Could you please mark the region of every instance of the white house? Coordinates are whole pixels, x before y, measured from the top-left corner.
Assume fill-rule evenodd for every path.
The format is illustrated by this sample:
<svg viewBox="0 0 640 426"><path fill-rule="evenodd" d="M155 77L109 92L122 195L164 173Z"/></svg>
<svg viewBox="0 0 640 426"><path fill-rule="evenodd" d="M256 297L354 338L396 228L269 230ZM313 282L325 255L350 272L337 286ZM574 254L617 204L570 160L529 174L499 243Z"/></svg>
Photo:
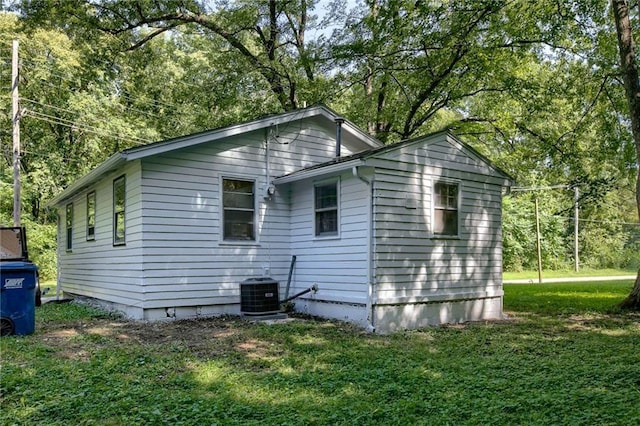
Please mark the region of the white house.
<svg viewBox="0 0 640 426"><path fill-rule="evenodd" d="M508 176L450 133L444 132L385 146L327 108L318 106L118 152L49 202L59 210L58 284L67 295L96 299L136 319L184 318L240 313L240 282L252 277L270 277L279 282L281 296L289 275L292 257L297 257L290 280L292 294L317 284L317 289L295 300L295 310L324 317L343 319L381 333L433 324L500 318L502 314L501 199L503 187L510 185Z"/></svg>

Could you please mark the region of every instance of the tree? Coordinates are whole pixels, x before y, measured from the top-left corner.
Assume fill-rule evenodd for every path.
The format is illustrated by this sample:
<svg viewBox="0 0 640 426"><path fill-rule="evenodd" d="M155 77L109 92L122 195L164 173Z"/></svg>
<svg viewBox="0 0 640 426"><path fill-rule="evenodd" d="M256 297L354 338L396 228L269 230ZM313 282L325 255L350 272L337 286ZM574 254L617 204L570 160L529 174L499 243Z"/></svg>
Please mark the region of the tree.
<svg viewBox="0 0 640 426"><path fill-rule="evenodd" d="M571 52L581 42L579 21L574 19L574 12L568 3L546 0L534 2L492 1L442 1L368 0L340 33L339 42L333 52L343 69L356 71L345 74L350 102L344 103L349 116L383 141L405 139L429 132L457 121L467 101L483 94L489 95L517 91L527 82L519 78L518 71L529 63L543 63L548 51L561 50Z"/></svg>
<svg viewBox="0 0 640 426"><path fill-rule="evenodd" d="M211 9L206 2L187 0L143 1L113 0L103 1L73 0L59 4L55 2L23 2L21 9L25 15L38 24L45 22L64 27L76 27L86 31L98 29L119 39L123 50L136 50L160 36L170 36L178 31L196 30L209 37L218 41L218 51L226 53L226 57L245 73L249 72L259 76L281 110L293 110L305 103L315 103L321 95L314 92L319 78L320 47L316 41L309 41L306 37L307 32L314 24L314 17L311 13L315 4L314 0L281 1L277 0L240 0L220 3Z"/></svg>
<svg viewBox="0 0 640 426"><path fill-rule="evenodd" d="M638 167L640 167L640 86L636 55L630 19L630 11L628 2L625 0L612 0L612 4L614 19L616 27L620 59L621 74L624 82L626 97L628 104L630 118L633 137L636 150L637 162ZM630 294L621 304L624 308L640 309L640 269L634 285ZM636 188L636 201L639 220L640 218L640 171L637 171Z"/></svg>

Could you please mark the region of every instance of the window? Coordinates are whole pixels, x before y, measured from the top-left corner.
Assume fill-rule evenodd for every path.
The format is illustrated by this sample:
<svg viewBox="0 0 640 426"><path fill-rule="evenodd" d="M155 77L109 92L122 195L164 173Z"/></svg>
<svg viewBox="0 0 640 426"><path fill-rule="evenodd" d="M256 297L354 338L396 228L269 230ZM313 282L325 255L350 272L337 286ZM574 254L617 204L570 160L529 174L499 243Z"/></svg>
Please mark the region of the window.
<svg viewBox="0 0 640 426"><path fill-rule="evenodd" d="M113 185L113 245L121 245L125 244L125 217L126 195L126 183L125 176L122 176L114 180Z"/></svg>
<svg viewBox="0 0 640 426"><path fill-rule="evenodd" d="M231 179L223 179L223 240L246 241L255 241L254 227L255 207L255 181Z"/></svg>
<svg viewBox="0 0 640 426"><path fill-rule="evenodd" d="M319 185L315 186L315 236L327 236L338 235L338 181L332 183Z"/></svg>
<svg viewBox="0 0 640 426"><path fill-rule="evenodd" d="M71 252L73 245L73 204L71 203L66 205L66 250Z"/></svg>
<svg viewBox="0 0 640 426"><path fill-rule="evenodd" d="M434 185L435 198L434 207L434 234L449 236L454 236L458 235L458 203L459 191L458 184L443 183L439 182Z"/></svg>
<svg viewBox="0 0 640 426"><path fill-rule="evenodd" d="M95 240L95 225L96 203L96 195L94 191L87 194L87 199L86 218L87 222L86 237L87 240Z"/></svg>

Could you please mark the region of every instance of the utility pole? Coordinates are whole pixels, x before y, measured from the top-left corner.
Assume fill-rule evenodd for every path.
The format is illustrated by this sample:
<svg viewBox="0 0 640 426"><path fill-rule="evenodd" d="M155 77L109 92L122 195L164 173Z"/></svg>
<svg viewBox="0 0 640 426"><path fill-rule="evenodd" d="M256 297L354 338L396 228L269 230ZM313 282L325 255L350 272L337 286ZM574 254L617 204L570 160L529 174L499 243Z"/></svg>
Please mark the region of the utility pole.
<svg viewBox="0 0 640 426"><path fill-rule="evenodd" d="M539 284L542 284L542 267L541 244L541 236L540 227L539 214L538 199L536 196L535 201L535 208L536 230L537 253L538 273L538 280Z"/></svg>
<svg viewBox="0 0 640 426"><path fill-rule="evenodd" d="M13 216L14 226L20 226L21 220L21 193L20 170L20 157L21 153L20 144L20 121L19 100L18 89L19 77L18 54L19 41L17 39L12 42L12 115L13 129L12 133L13 145L13 171L14 187L13 210Z"/></svg>
<svg viewBox="0 0 640 426"><path fill-rule="evenodd" d="M579 224L579 190L577 186L574 189L574 260L575 272L579 272L579 244L578 240Z"/></svg>

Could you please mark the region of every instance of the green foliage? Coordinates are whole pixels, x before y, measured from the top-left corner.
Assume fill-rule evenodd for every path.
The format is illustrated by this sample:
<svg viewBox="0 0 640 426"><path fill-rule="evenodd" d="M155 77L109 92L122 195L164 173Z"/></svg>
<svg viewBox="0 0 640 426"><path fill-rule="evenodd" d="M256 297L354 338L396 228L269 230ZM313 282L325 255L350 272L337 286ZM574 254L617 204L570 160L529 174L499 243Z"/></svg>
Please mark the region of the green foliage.
<svg viewBox="0 0 640 426"><path fill-rule="evenodd" d="M57 230L56 224L42 224L32 221L23 221L22 225L26 227L27 231L28 246L30 259L38 266L39 274L40 278L44 280L51 280L56 279L57 266L56 259L56 246L57 242L56 238Z"/></svg>
<svg viewBox="0 0 640 426"><path fill-rule="evenodd" d="M106 312L103 310L89 306L84 304L69 302L62 303L50 302L36 309L36 320L39 326L45 328L49 326L58 327L62 324L67 325L75 321L93 321L103 319L117 319L117 315Z"/></svg>
<svg viewBox="0 0 640 426"><path fill-rule="evenodd" d="M491 424L614 424L639 422L637 343L640 331L637 316L607 313L611 305L629 289L630 282L573 286L506 286L505 308L509 310L510 321L431 328L385 336L368 335L346 324L299 319L278 325L252 324L232 318L150 324L131 323L72 303L39 307L35 335L0 339L3 362L0 384L2 403L1 424L260 424L264 425L311 424L445 424L476 425L491 419Z"/></svg>
<svg viewBox="0 0 640 426"><path fill-rule="evenodd" d="M503 269L506 271L512 271L517 272L526 269L537 269L536 254L535 223L531 219L531 214L525 214L527 210L531 210L530 200L524 198L510 197L503 198Z"/></svg>
<svg viewBox="0 0 640 426"><path fill-rule="evenodd" d="M505 271L520 271L524 269L538 269L537 252L535 203L533 194L516 195L503 199L503 263ZM569 223L557 215L562 206L558 204L558 198L547 195L539 197L539 217L540 225L542 265L543 269L563 269L571 262L569 239L564 237Z"/></svg>
<svg viewBox="0 0 640 426"><path fill-rule="evenodd" d="M574 205L573 190L569 188L554 188L515 192L510 196L503 198L503 266L505 271L537 270L536 228L535 223L535 197L539 199L542 266L544 270L559 270L571 267L574 262ZM636 270L640 253L638 238L640 226L633 223L634 212L633 201L627 185L615 189L603 188L597 184L580 186L579 213L579 230L578 234L580 267L594 269L618 268ZM533 183L533 188L545 188L546 181ZM622 184L629 181L621 179Z"/></svg>
<svg viewBox="0 0 640 426"><path fill-rule="evenodd" d="M625 276L631 276L638 272L634 269L599 269L597 270L585 268L580 268L577 272L573 269L569 269L549 271L543 271L543 279L554 278L566 278L589 277L600 277L604 280L608 279L608 277ZM537 282L538 276L537 270L524 270L526 271L514 272L503 272L503 279L505 282L511 280L530 280L530 283Z"/></svg>
<svg viewBox="0 0 640 426"><path fill-rule="evenodd" d="M43 280L51 280L56 278L57 269L56 252L57 238L57 227L56 223L44 223L31 219L30 215L22 218L21 225L26 228L27 238L27 245L30 259L38 266L40 279ZM11 217L13 197L11 187L9 184L0 186L0 225L5 226L13 226L13 218Z"/></svg>

